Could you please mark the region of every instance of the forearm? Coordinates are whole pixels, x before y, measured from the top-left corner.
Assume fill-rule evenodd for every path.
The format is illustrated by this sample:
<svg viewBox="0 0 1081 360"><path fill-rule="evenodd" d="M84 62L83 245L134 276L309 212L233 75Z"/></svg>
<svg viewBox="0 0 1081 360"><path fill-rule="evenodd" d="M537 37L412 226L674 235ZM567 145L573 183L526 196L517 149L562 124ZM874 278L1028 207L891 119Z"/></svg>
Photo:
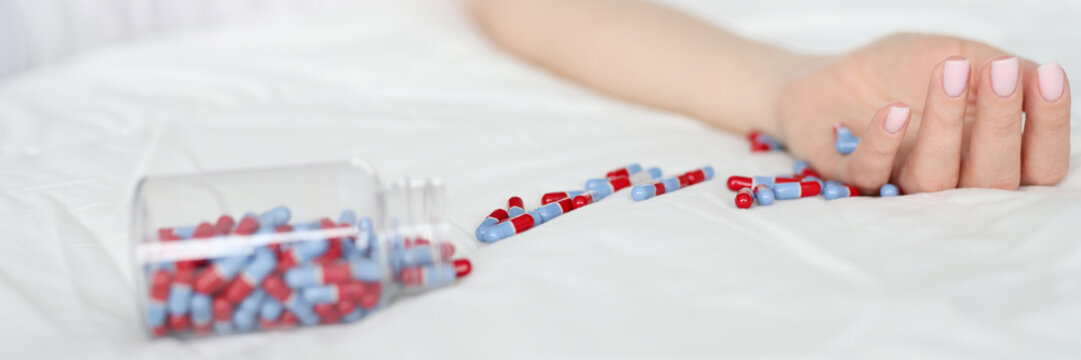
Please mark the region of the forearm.
<svg viewBox="0 0 1081 360"><path fill-rule="evenodd" d="M473 14L493 39L507 50L560 74L621 98L697 117L715 125L742 132L754 128L777 134L773 102L780 87L808 59L789 52L742 38L661 6L633 0L471 0Z"/></svg>

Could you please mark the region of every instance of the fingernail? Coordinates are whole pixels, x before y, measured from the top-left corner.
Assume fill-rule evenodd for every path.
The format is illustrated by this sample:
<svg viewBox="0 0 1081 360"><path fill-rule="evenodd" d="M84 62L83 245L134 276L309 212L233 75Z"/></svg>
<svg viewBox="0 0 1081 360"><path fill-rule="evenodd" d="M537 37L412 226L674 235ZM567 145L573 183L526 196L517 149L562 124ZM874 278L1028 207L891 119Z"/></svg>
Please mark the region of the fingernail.
<svg viewBox="0 0 1081 360"><path fill-rule="evenodd" d="M970 64L968 59L961 59L957 60L948 60L945 64L943 74L943 87L946 94L951 97L955 98L961 95L967 87Z"/></svg>
<svg viewBox="0 0 1081 360"><path fill-rule="evenodd" d="M1041 66L1037 69L1038 73L1038 83L1041 96L1048 102L1053 102L1057 100L1062 96L1064 89L1064 70L1055 62Z"/></svg>
<svg viewBox="0 0 1081 360"><path fill-rule="evenodd" d="M1008 97L1013 93L1016 87L1018 76L1019 60L1015 57L993 61L991 65L991 81L992 89L999 97Z"/></svg>
<svg viewBox="0 0 1081 360"><path fill-rule="evenodd" d="M884 124L886 131L891 134L897 133L905 124L909 116L910 109L908 107L898 106L892 106L890 109Z"/></svg>

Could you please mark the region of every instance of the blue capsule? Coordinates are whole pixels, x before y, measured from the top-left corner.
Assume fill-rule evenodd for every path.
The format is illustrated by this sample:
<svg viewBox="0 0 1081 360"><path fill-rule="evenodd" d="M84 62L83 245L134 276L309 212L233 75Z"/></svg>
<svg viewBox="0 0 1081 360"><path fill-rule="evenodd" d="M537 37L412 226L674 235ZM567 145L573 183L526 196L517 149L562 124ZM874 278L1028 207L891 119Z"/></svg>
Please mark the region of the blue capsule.
<svg viewBox="0 0 1081 360"><path fill-rule="evenodd" d="M351 225L356 225L357 221L357 216L354 211L350 209L346 209L341 212L339 218L339 223L345 223Z"/></svg>
<svg viewBox="0 0 1081 360"><path fill-rule="evenodd" d="M485 232L484 237L485 242L492 243L524 231L543 223L543 218L533 210L521 216L530 216L532 221L532 222L525 221L515 222L515 218L511 218L510 220L500 223L491 227Z"/></svg>
<svg viewBox="0 0 1081 360"><path fill-rule="evenodd" d="M363 318L367 313L358 305L353 311L349 313L342 316L341 321L344 323L349 323L357 321Z"/></svg>
<svg viewBox="0 0 1081 360"><path fill-rule="evenodd" d="M803 173L803 171L811 167L809 165L806 161L800 160L798 160L794 163L793 168L793 174L799 174Z"/></svg>
<svg viewBox="0 0 1081 360"><path fill-rule="evenodd" d="M857 146L860 140L859 138L852 138L848 139L844 138L838 138L835 143L835 147L837 151L841 154L846 155L853 153Z"/></svg>
<svg viewBox="0 0 1081 360"><path fill-rule="evenodd" d="M315 325L319 323L319 318L312 308L311 304L302 299L298 294L294 294L288 301L285 307L298 317L300 323L304 325Z"/></svg>
<svg viewBox="0 0 1081 360"><path fill-rule="evenodd" d="M845 185L838 183L829 183L823 191L823 195L826 200L831 200L859 195L858 190L853 187Z"/></svg>
<svg viewBox="0 0 1081 360"><path fill-rule="evenodd" d="M188 313L191 304L193 291L191 285L174 282L170 287L169 295L167 300L168 314L183 315Z"/></svg>
<svg viewBox="0 0 1081 360"><path fill-rule="evenodd" d="M573 210L573 199L560 199L562 200L550 203L534 210L539 214L544 222L549 221L565 213Z"/></svg>
<svg viewBox="0 0 1081 360"><path fill-rule="evenodd" d="M174 235L181 239L188 239L192 238L196 230L196 226L184 226L182 227L178 227L173 230Z"/></svg>
<svg viewBox="0 0 1081 360"><path fill-rule="evenodd" d="M773 191L770 187L763 185L759 185L755 187L754 193L755 199L759 205L769 205L773 203L775 199L775 195Z"/></svg>
<svg viewBox="0 0 1081 360"><path fill-rule="evenodd" d="M652 198L656 196L656 187L654 182L644 184L633 186L631 195L633 200L637 201L641 201L646 200Z"/></svg>
<svg viewBox="0 0 1081 360"><path fill-rule="evenodd" d="M301 290L301 294L305 302L315 304L320 304L331 303L339 300L337 293L337 287L333 285L324 285L320 286L312 286Z"/></svg>
<svg viewBox="0 0 1081 360"><path fill-rule="evenodd" d="M152 328L164 325L166 320L167 314L167 310L165 304L155 301L151 301L147 307L147 317L148 323Z"/></svg>
<svg viewBox="0 0 1081 360"><path fill-rule="evenodd" d="M194 324L208 324L212 319L212 300L209 295L201 294L196 294L191 297L190 303L191 315L191 322Z"/></svg>
<svg viewBox="0 0 1081 360"><path fill-rule="evenodd" d="M899 195L899 189L895 185L889 184L884 184L880 189L880 197L890 197Z"/></svg>
<svg viewBox="0 0 1081 360"><path fill-rule="evenodd" d="M233 318L233 324L235 329L242 332L249 331L253 329L256 321L256 317L261 309L263 301L268 297L262 289L257 289L239 303L234 311Z"/></svg>
<svg viewBox="0 0 1081 360"><path fill-rule="evenodd" d="M251 260L243 271L243 276L254 286L258 286L267 275L274 271L277 265L277 255L268 247L263 246L255 249Z"/></svg>
<svg viewBox="0 0 1081 360"><path fill-rule="evenodd" d="M260 224L265 227L268 226L275 227L287 224L290 220L291 214L290 210L284 206L278 206L259 215Z"/></svg>
<svg viewBox="0 0 1081 360"><path fill-rule="evenodd" d="M274 321L278 319L281 315L285 307L276 299L272 297L267 297L260 308L260 317L265 321Z"/></svg>
<svg viewBox="0 0 1081 360"><path fill-rule="evenodd" d="M653 180L658 179L663 176L663 174L662 170L658 167L653 167L646 170L646 171L649 175L650 179Z"/></svg>

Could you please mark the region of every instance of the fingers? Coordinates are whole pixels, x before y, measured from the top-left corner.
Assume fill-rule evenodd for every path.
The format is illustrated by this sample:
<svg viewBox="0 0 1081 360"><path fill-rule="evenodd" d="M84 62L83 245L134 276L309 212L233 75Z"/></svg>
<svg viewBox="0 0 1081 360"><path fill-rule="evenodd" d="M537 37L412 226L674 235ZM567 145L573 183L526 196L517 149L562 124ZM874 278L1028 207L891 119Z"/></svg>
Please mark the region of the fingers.
<svg viewBox="0 0 1081 360"><path fill-rule="evenodd" d="M970 66L969 59L955 55L940 62L933 71L916 140L897 176L898 183L905 193L930 192L955 188L958 184L965 113L968 102Z"/></svg>
<svg viewBox="0 0 1081 360"><path fill-rule="evenodd" d="M1071 101L1068 83L1064 71L1057 63L1051 63L1034 70L1026 77L1024 109L1026 117L1022 139L1021 166L1021 183L1025 185L1052 185L1060 181L1067 174L1070 151L1070 105Z"/></svg>
<svg viewBox="0 0 1081 360"><path fill-rule="evenodd" d="M844 181L863 190L877 189L889 181L895 157L904 137L910 117L910 109L902 103L891 103L879 109L868 126L854 152L842 160L840 164Z"/></svg>
<svg viewBox="0 0 1081 360"><path fill-rule="evenodd" d="M1016 189L1020 183L1022 132L1021 122L1023 91L1019 80L1021 73L1019 60L1015 57L996 58L984 65L979 75L976 91L977 119L973 122L967 155L962 163L959 182L961 187L977 187L1007 189Z"/></svg>

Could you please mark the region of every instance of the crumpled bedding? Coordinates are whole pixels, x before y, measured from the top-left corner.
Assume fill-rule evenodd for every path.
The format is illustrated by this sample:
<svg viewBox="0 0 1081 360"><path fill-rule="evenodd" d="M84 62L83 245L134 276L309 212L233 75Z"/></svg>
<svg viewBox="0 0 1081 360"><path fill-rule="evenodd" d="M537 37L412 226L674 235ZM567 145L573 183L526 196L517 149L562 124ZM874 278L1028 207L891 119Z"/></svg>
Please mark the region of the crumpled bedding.
<svg viewBox="0 0 1081 360"><path fill-rule="evenodd" d="M349 11L302 21L273 21L166 35L99 49L13 77L0 85L0 314L0 358L435 358L688 357L1076 358L1081 352L1081 148L1073 147L1070 174L1059 186L1009 190L963 189L893 198L807 199L737 211L723 180L731 174L771 174L788 172L794 159L784 153L750 154L744 137L714 129L692 119L618 101L553 76L499 51L483 38L455 1L365 1ZM468 233L509 195L520 194L534 207L543 192L580 188L586 179L625 163L638 162L674 173L710 164L719 178L638 204L624 192L496 244L469 249L475 272L457 285L402 300L356 324L185 341L147 339L137 317L127 213L135 183L143 175L348 159L370 160L384 178L439 177L446 180L451 223ZM1042 62L1058 60L1068 73L1081 67L1079 4L1062 2L1037 5L977 2L833 2L670 1L674 5L752 36L806 51L837 52L891 32L909 30L944 32L982 39ZM1075 113L1071 137L1077 145L1081 130Z"/></svg>

